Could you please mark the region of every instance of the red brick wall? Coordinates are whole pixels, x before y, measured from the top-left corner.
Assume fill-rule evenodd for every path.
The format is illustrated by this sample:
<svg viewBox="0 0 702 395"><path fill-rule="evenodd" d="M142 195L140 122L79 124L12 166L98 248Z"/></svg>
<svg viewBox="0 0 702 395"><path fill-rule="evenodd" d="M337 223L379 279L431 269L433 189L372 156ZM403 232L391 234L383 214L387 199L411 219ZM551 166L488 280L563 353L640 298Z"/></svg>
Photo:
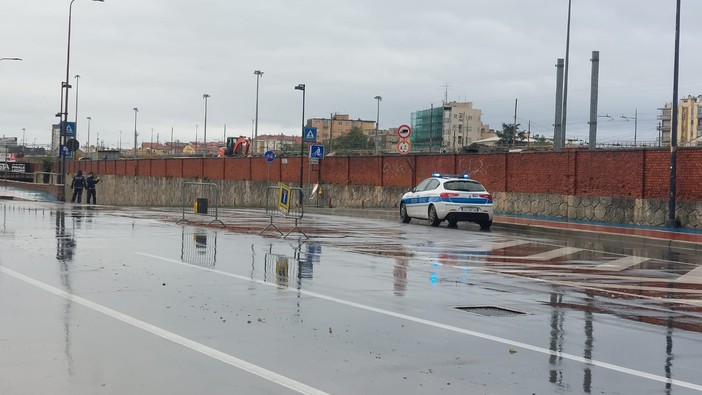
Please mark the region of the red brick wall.
<svg viewBox="0 0 702 395"><path fill-rule="evenodd" d="M678 151L677 164L677 198L680 200L702 200L702 150L690 150L684 149Z"/></svg>
<svg viewBox="0 0 702 395"><path fill-rule="evenodd" d="M348 183L349 168L350 158L342 157L329 157L321 161L321 178L324 183L340 185L344 185Z"/></svg>
<svg viewBox="0 0 702 395"><path fill-rule="evenodd" d="M330 157L322 160L320 165L313 165L309 180L315 184L319 178L326 184L375 185L393 187L411 187L435 172L467 174L480 181L492 192L544 193L570 195L603 196L627 198L667 199L669 184L669 150L576 151L535 153L394 156L376 157ZM300 180L300 158L288 158L284 165L281 157L269 164L259 157L253 158L206 158L122 160L112 161L68 161L67 171L72 174L78 169L105 174L151 177L204 178L211 180L250 180L264 182L270 178L271 183L281 181L295 186ZM679 200L702 200L702 149L684 148L678 150L677 196ZM303 182L308 183L308 162L303 160Z"/></svg>

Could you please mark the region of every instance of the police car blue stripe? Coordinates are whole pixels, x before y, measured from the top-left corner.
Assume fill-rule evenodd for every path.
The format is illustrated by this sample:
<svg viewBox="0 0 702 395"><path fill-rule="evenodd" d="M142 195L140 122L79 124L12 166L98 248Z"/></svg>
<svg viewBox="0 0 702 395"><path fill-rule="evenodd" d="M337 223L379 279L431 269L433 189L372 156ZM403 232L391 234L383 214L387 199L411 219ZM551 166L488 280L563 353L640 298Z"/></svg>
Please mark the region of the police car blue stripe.
<svg viewBox="0 0 702 395"><path fill-rule="evenodd" d="M436 195L431 197L409 198L405 198L400 201L406 205L417 204L423 204L437 202L441 202L463 204L492 204L494 201L483 198L459 198L455 197L451 198L446 198L442 199Z"/></svg>

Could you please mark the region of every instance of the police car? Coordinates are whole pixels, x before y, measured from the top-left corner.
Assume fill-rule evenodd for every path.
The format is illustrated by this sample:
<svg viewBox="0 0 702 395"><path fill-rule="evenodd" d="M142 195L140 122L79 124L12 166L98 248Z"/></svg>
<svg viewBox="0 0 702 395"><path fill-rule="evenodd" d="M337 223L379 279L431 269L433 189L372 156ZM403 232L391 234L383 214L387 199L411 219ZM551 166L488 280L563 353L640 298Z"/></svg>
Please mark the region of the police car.
<svg viewBox="0 0 702 395"><path fill-rule="evenodd" d="M400 218L403 223L409 223L412 218L428 220L431 226L439 226L443 221L447 221L449 227L456 227L458 221L469 221L479 224L482 229L489 229L492 224L493 216L493 197L478 181L471 179L468 174L461 175L434 174L429 178L425 179L410 191L403 195L400 204Z"/></svg>

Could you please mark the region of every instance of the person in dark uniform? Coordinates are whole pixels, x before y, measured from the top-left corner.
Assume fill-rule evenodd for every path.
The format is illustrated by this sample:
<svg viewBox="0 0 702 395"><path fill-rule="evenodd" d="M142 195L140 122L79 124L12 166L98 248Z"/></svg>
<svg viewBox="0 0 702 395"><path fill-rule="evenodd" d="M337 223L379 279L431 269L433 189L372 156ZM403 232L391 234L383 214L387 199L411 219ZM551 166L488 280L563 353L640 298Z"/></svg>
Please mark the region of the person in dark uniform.
<svg viewBox="0 0 702 395"><path fill-rule="evenodd" d="M91 205L91 196L92 198L92 204L96 204L96 184L100 181L99 178L96 178L93 172L90 172L86 180L87 196L87 203Z"/></svg>
<svg viewBox="0 0 702 395"><path fill-rule="evenodd" d="M73 191L71 202L72 203L76 202L81 203L83 189L85 185L85 179L83 175L82 170L78 170L76 174L73 178L70 186Z"/></svg>

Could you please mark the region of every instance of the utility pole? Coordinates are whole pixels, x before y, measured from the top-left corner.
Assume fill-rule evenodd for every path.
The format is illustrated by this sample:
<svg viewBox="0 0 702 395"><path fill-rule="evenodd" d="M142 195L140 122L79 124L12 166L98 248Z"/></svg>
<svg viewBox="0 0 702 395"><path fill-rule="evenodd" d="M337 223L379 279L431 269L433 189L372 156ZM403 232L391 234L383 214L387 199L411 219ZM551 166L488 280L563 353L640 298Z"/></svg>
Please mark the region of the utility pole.
<svg viewBox="0 0 702 395"><path fill-rule="evenodd" d="M597 110L598 106L599 74L599 51L592 51L592 56L591 61L592 63L591 80L590 115L589 130L589 150L596 150L597 132Z"/></svg>
<svg viewBox="0 0 702 395"><path fill-rule="evenodd" d="M517 135L517 116L518 100L516 97L515 101L514 114L513 129L512 148L514 149L515 147Z"/></svg>

